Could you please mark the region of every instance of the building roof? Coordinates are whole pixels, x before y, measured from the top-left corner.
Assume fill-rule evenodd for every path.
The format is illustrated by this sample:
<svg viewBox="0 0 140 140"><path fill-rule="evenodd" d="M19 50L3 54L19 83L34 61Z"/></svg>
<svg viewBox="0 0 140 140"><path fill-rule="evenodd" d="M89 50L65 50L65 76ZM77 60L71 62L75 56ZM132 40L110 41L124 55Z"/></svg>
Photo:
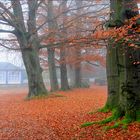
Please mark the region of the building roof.
<svg viewBox="0 0 140 140"><path fill-rule="evenodd" d="M21 68L15 65L8 62L0 62L0 70L23 70Z"/></svg>

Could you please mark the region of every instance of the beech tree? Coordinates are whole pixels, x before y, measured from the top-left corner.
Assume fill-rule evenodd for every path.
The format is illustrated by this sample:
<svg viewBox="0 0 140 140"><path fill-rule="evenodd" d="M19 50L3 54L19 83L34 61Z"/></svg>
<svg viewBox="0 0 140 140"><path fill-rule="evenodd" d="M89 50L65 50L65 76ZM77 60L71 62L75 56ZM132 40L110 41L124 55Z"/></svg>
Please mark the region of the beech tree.
<svg viewBox="0 0 140 140"><path fill-rule="evenodd" d="M140 57L140 53L138 37L139 39L139 33L137 32L137 28L139 28L139 18L134 18L140 14L138 12L137 1L133 0L110 0L110 8L112 12L111 11L110 20L108 26L110 28L115 28L119 30L119 34L123 34L122 35L120 39L119 35L114 38L110 38L108 47L107 48L107 67L108 89L108 97L107 102L105 107L102 111L110 110L114 110L113 116L108 119L103 121L104 123L109 121L116 120L121 117L125 116L125 121L119 122L122 123L129 123L133 121L138 120L140 119L140 101L139 103L140 97L139 98L140 76L139 72L140 64L139 66ZM130 21L133 20L132 22Z"/></svg>
<svg viewBox="0 0 140 140"><path fill-rule="evenodd" d="M60 64L61 84L61 89L65 90L70 88L69 87L68 79L67 75L69 74L67 71L67 67L69 63L72 67L72 71L71 69L70 72L73 71L69 78L71 78L72 86L76 87L80 87L82 86L81 77L81 62L86 60L83 60L81 54L81 49L86 50L85 46L86 47L89 46L91 47L92 43L91 45L92 39L88 42L88 37L84 37L82 36L87 34L87 35L92 33L92 28L90 21L88 24L88 17L91 17L92 20L92 16L91 11L84 9L85 8L96 6L96 4L94 1L92 6L91 6L92 2L89 2L89 3L85 1L85 6L84 4L83 6L81 1L73 1L69 2L65 1L61 0L63 1L57 1L57 4L54 4L53 6L56 12L54 12L54 17L51 21L51 25L55 25L55 32L53 29L54 34L56 34L54 37L50 36L50 42L48 38L47 38L43 41L47 43L43 46L50 46L48 45L46 44L50 43L51 43L51 47L49 49L55 50L53 49L57 48L58 52L60 49L60 61L59 59ZM74 62L75 63L71 64L69 55L71 50L76 50L71 52L71 57L75 58ZM93 21L96 21L96 14L94 18L93 16ZM46 4L48 8L48 10L50 9L47 1ZM43 33L47 35L45 36L49 36L46 32ZM69 3L72 7L68 7ZM82 13L82 9L86 11ZM84 53L84 55L88 55L88 53ZM101 9L98 11L101 11L102 7ZM49 32L51 33L51 29ZM49 21L50 20L46 21L49 22ZM48 26L47 24L46 27ZM86 26L88 25L89 27Z"/></svg>
<svg viewBox="0 0 140 140"><path fill-rule="evenodd" d="M5 29L0 30L0 32L6 33L11 33L16 37L19 44L19 48L22 54L23 61L27 72L29 89L28 97L36 96L41 95L46 95L47 93L47 91L43 82L42 73L42 68L40 67L39 56L39 51L40 43L38 37L36 23L36 13L40 2L37 0L28 0L26 4L27 4L28 8L28 16L27 25L24 20L25 16L23 10L22 3L24 3L24 1L16 0L11 0L11 6L9 2L8 3L4 2L0 2L0 19L2 24L8 25L14 30L3 30Z"/></svg>
<svg viewBox="0 0 140 140"><path fill-rule="evenodd" d="M81 78L79 66L82 61L86 61L86 57L85 55L89 55L86 50L88 47L88 49L92 46L94 47L93 39L90 34L96 30L96 19L99 15L99 13L102 9L106 9L106 4L99 4L103 8L96 9L97 2L88 1L84 1L83 0L84 4L77 7L75 1L68 2L66 1L56 1L55 6L53 1L31 0L13 0L10 5L10 1L5 2L5 1L0 2L0 8L1 20L0 24L4 25L8 25L9 30L0 30L1 32L6 33L12 33L15 38L10 39L13 41L17 41L17 44L19 44L19 48L14 48L12 44L7 44L11 47L8 47L1 43L5 48L17 50L21 51L28 77L29 87L29 92L28 97L37 96L41 94L47 94L47 90L45 88L42 77L42 70L40 66L39 56L40 54L40 50L44 48L47 50L48 58L48 63L50 71L50 78L52 91L57 90L58 88L55 65L55 47L60 53L60 60L57 60L60 62L61 80L61 89L69 89L67 74L67 64L69 63L67 57L69 48L75 48L77 46L77 54L79 55L81 52L81 47L86 53L82 56L76 56L78 61L75 63L77 71L76 77L78 77L75 83L81 85ZM95 23L95 27L91 26L91 18ZM93 16L92 10L98 12L98 14ZM79 26L83 27L77 30L75 29ZM83 8L86 12L81 12ZM93 60L88 57L88 61ZM83 20L81 20L81 17L86 18ZM45 8L45 12L44 13L43 8ZM59 11L59 7L61 12L56 12ZM90 8L93 6L95 8ZM80 26L83 24L85 26ZM43 17L44 19L39 18ZM53 10L57 10L55 12ZM77 14L75 14L75 10ZM7 41L6 39L3 41ZM80 13L77 12L80 11Z"/></svg>
<svg viewBox="0 0 140 140"><path fill-rule="evenodd" d="M67 15L67 11L66 7L67 1L59 1L58 4L60 6L58 6L52 3L54 2L52 1L51 0L46 2L47 6L48 18L47 16L48 29L49 27L48 34L45 36L49 36L48 38L43 41L46 42L44 46L45 48L49 43L50 47L48 49L48 61L50 73L50 78L53 77L53 78L51 81L51 85L55 85L55 90L59 89L58 88L57 80L55 74L56 76L55 60L55 56L54 51L55 53L55 48L57 49L59 53L57 57L60 57L59 63L60 67L60 86L62 90L68 90L69 88L67 74L67 69L65 60L66 56L66 49L67 49L65 45L67 44L62 41L66 40L67 35L67 31L64 26L67 21L66 22ZM59 11L58 13L55 11L56 9ZM63 26L60 29L59 25ZM61 22L60 23L59 18L61 18ZM54 42L56 42L56 46L55 44ZM52 64L53 62L53 66L52 68ZM51 64L51 65L49 64L50 62ZM44 33L46 33L45 31ZM51 55L51 59L50 57ZM52 59L53 57L53 61ZM49 41L46 41L47 40Z"/></svg>
<svg viewBox="0 0 140 140"><path fill-rule="evenodd" d="M107 56L106 63L107 69L108 91L108 97L105 106L98 111L105 112L112 111L112 116L104 120L97 122L91 122L81 125L83 126L87 126L91 125L95 123L104 124L113 121L118 121L112 126L108 126L107 129L119 127L117 126L122 125L125 127L130 123L134 121L140 121L140 98L139 94L140 82L140 75L139 71L140 67L140 44L139 40L140 36L140 29L139 31L140 23L140 17L137 3L140 0L110 0L110 18L106 25L107 29L98 31L93 34L93 38L97 40L105 40L105 42L108 42L107 49ZM121 121L120 118L124 118Z"/></svg>

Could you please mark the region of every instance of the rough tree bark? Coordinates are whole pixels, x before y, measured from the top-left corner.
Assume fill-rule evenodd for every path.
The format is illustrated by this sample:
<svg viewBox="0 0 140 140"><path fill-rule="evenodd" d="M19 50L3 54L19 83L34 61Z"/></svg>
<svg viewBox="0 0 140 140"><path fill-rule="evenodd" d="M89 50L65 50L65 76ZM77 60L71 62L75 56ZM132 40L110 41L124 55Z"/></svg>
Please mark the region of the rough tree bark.
<svg viewBox="0 0 140 140"><path fill-rule="evenodd" d="M108 86L108 96L106 104L106 108L109 109L111 109L117 106L118 102L119 85L119 72L117 62L118 61L117 58L117 48L111 46L111 42L107 47L106 63L106 67Z"/></svg>
<svg viewBox="0 0 140 140"><path fill-rule="evenodd" d="M129 47L127 43L125 45L120 42L113 43L115 47L111 46L112 47L108 48L107 61L107 66L108 86L108 99L105 107L109 107L109 109L114 109L115 111L114 115L115 119L124 116L128 123L132 121L139 120L140 118L140 93L139 95L140 87L140 74L139 72L140 66L138 62L140 61L140 50L132 47ZM138 14L138 12L133 12L133 10L131 9L137 8L137 4L135 0L111 0L111 9L114 9L114 13L111 20L113 27L114 25L117 27L123 26L124 20L130 18L131 18ZM112 90L114 94L115 93L113 96L112 92ZM115 76L113 75L116 74Z"/></svg>
<svg viewBox="0 0 140 140"><path fill-rule="evenodd" d="M119 97L119 72L118 57L119 59L118 54L118 48L115 46L113 46L113 42L115 42L113 40L109 40L108 46L107 47L106 64L107 73L108 89L108 96L107 101L105 107L106 108L111 110L112 109L118 105ZM121 19L120 14L119 15L121 1L115 0L110 0L110 11L115 11L110 14L110 22L115 22L117 20Z"/></svg>
<svg viewBox="0 0 140 140"><path fill-rule="evenodd" d="M29 9L28 14L29 17L27 25L28 27L28 32L27 30L24 21L22 7L20 1L21 0L15 0L11 1L13 8L13 13L16 18L15 19L15 34L19 43L22 55L22 56L25 66L27 72L29 89L28 97L38 96L44 94L42 95L46 95L47 93L47 91L43 82L42 74L42 70L40 66L39 57L39 46L38 37L36 31L36 15L37 5L37 1L28 1L28 5Z"/></svg>

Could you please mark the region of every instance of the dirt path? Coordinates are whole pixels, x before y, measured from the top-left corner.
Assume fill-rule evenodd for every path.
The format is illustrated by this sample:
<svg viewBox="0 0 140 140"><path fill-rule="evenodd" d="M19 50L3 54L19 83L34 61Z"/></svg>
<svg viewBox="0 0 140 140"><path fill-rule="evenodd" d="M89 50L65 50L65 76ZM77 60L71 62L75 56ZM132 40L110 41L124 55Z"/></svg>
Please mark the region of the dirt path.
<svg viewBox="0 0 140 140"><path fill-rule="evenodd" d="M96 113L93 115L87 113L93 111L103 106L106 100L106 87L94 87L90 89L77 89L66 92L58 92L56 97L53 96L49 98L45 99L36 99L28 101L24 100L26 96L25 94L26 90L13 90L0 95L0 140L100 140L104 139L109 140L117 138L116 136L119 134L119 140L126 137L121 134L123 133L128 135L127 132L124 132L116 130L111 131L107 133L103 132L101 127L97 125L92 126L87 128L80 128L81 124L86 121L96 121L105 118L107 114L100 113ZM138 126L134 125L138 130ZM137 136L140 136L138 133L137 132ZM0 94L2 91L0 89Z"/></svg>

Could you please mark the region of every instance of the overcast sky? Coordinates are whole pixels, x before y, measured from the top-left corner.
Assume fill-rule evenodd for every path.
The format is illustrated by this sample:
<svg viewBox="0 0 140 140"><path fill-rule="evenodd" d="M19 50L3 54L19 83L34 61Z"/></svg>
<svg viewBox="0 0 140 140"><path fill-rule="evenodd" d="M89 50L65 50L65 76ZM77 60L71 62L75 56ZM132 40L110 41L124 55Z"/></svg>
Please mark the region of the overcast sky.
<svg viewBox="0 0 140 140"><path fill-rule="evenodd" d="M7 51L0 51L0 62L9 62L18 66L24 67L23 66L23 62L22 61L21 54L19 52Z"/></svg>

